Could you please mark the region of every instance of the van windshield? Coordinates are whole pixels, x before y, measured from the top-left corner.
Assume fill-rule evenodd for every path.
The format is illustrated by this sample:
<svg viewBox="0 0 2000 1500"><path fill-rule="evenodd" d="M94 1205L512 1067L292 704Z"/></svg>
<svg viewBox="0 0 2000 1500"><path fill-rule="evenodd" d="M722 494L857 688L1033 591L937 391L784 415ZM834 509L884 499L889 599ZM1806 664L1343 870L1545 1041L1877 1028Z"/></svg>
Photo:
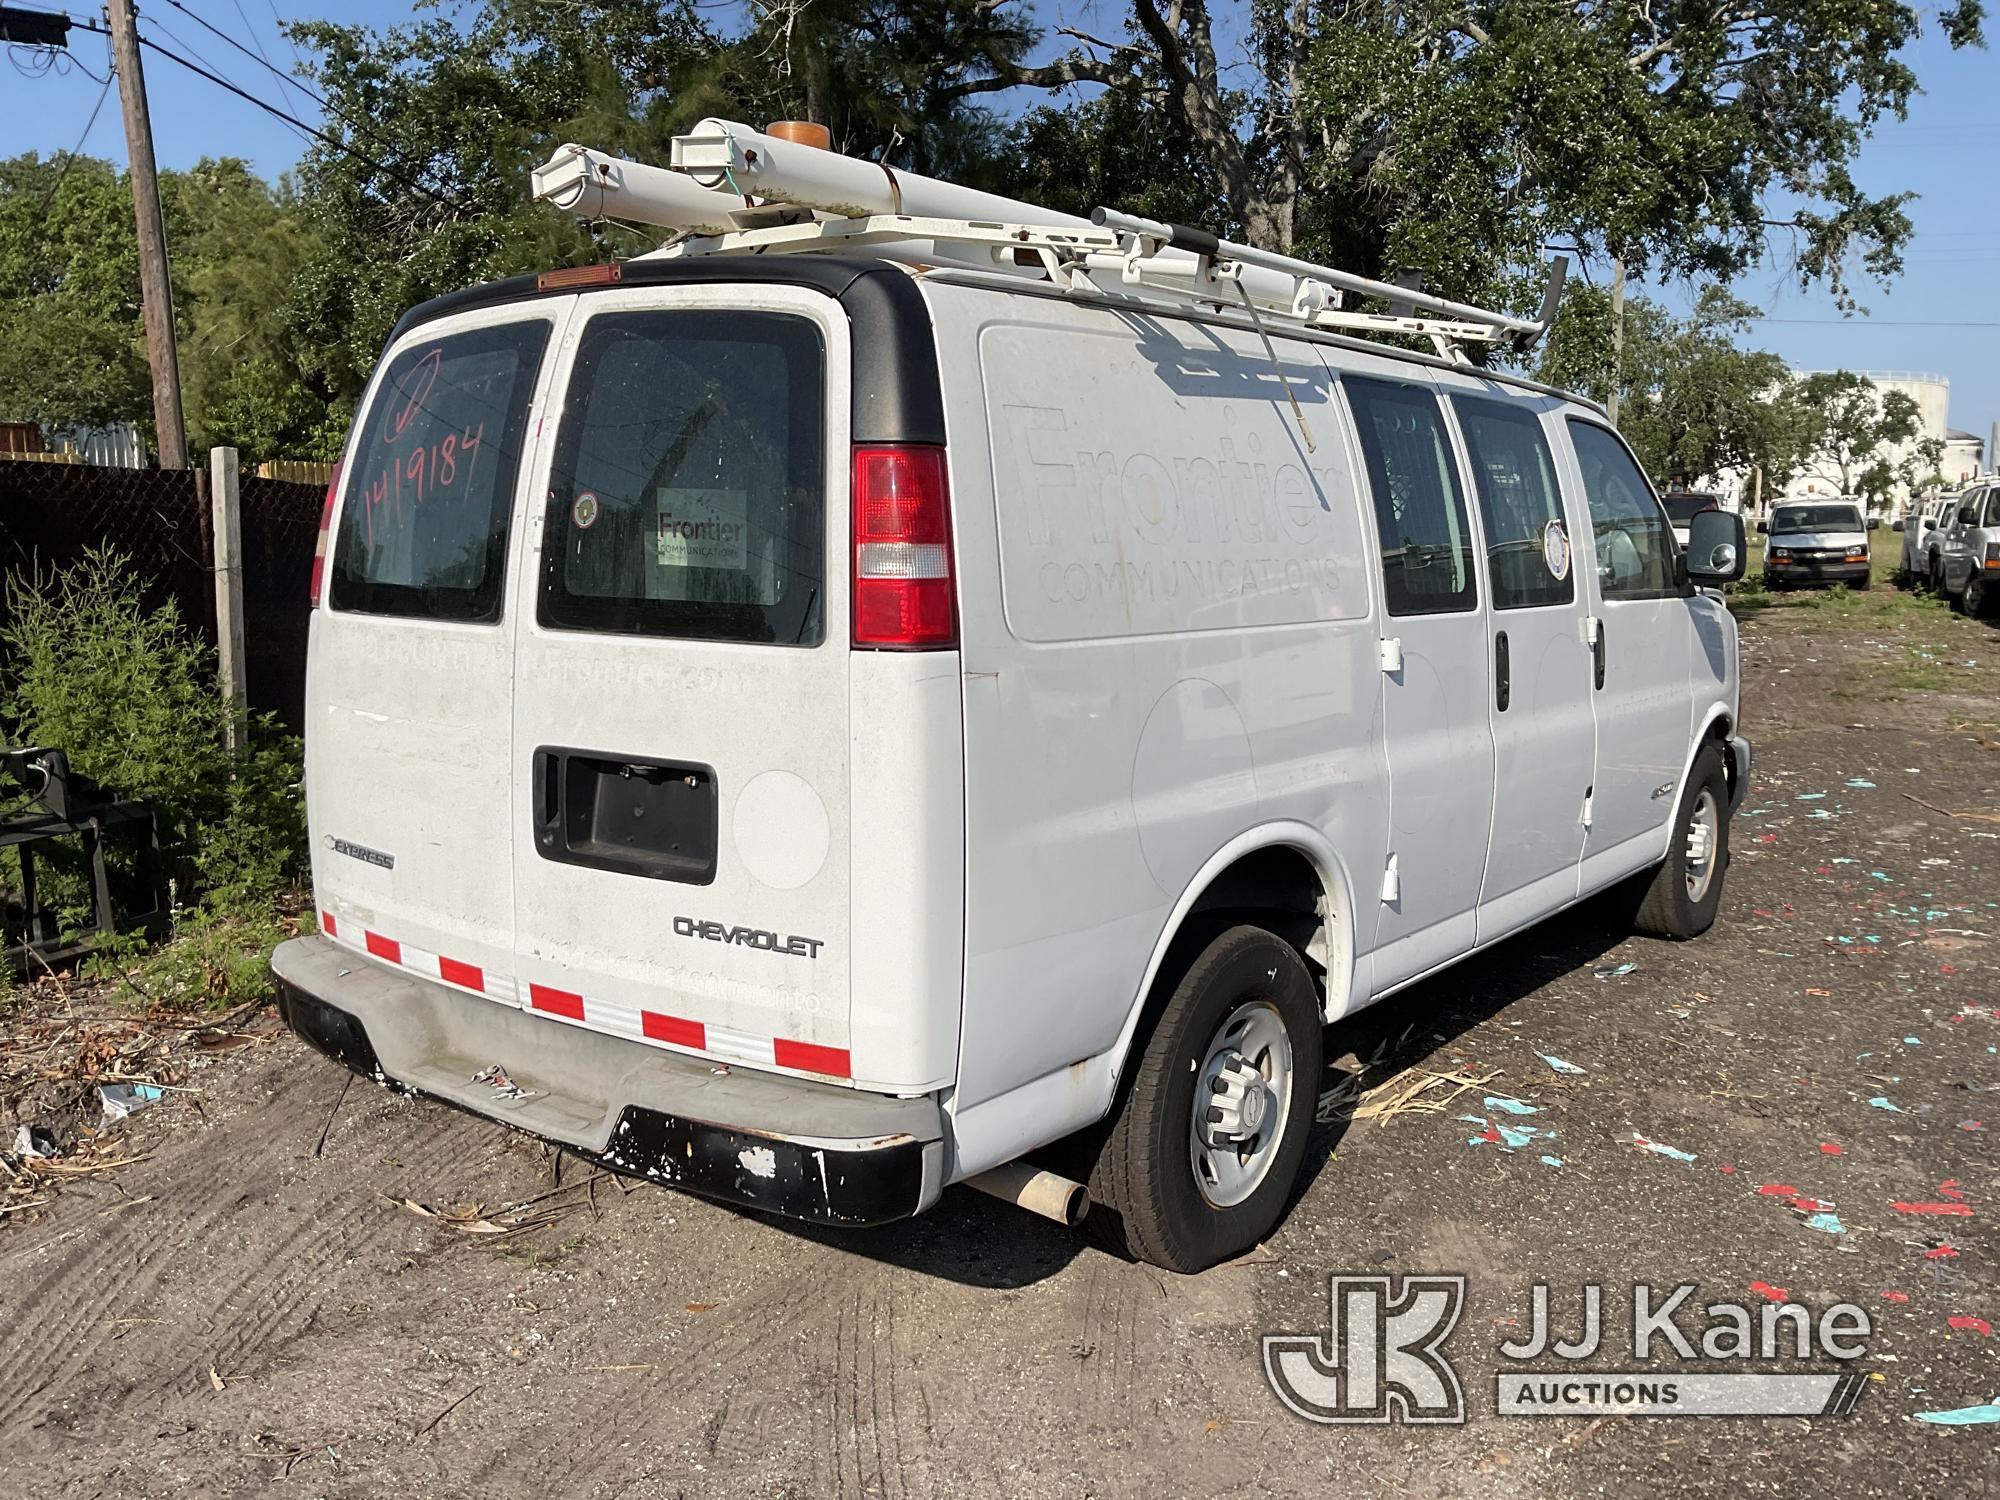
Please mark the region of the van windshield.
<svg viewBox="0 0 2000 1500"><path fill-rule="evenodd" d="M350 449L345 494L335 538L328 600L335 611L486 622L499 619L507 534L531 394L550 324L532 319L411 342L390 361Z"/></svg>
<svg viewBox="0 0 2000 1500"><path fill-rule="evenodd" d="M823 636L826 503L824 412L825 357L820 330L806 317L764 312L685 309L606 314L591 319L579 343L551 475L540 619L557 628L745 642L814 646Z"/></svg>
<svg viewBox="0 0 2000 1500"><path fill-rule="evenodd" d="M1846 504L1823 504L1780 507L1775 511L1769 528L1773 534L1785 534L1819 532L1850 532L1864 530L1858 507Z"/></svg>
<svg viewBox="0 0 2000 1500"><path fill-rule="evenodd" d="M1717 507L1716 497L1708 494L1669 493L1659 497L1671 521L1677 525L1690 523L1695 514Z"/></svg>

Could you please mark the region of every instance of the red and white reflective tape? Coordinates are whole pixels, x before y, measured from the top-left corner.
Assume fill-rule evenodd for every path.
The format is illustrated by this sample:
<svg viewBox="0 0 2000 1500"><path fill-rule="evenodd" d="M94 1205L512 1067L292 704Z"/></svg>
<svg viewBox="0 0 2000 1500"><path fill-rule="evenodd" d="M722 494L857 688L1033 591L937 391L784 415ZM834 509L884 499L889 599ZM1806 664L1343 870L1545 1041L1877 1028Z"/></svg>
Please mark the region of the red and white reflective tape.
<svg viewBox="0 0 2000 1500"><path fill-rule="evenodd" d="M852 1077L850 1050L785 1038L759 1036L531 981L525 984L487 968L423 949L371 929L344 930L333 913L321 911L319 918L323 934L341 945L424 978L491 999L526 1008L596 1030L710 1058L764 1068L845 1080Z"/></svg>

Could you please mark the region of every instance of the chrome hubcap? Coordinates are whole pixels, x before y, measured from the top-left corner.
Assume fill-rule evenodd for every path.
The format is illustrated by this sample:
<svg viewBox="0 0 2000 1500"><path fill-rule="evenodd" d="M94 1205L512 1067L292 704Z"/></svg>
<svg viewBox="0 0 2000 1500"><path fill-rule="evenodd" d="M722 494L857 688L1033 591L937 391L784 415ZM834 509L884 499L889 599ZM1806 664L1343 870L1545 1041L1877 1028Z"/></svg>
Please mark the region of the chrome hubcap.
<svg viewBox="0 0 2000 1500"><path fill-rule="evenodd" d="M1698 795L1688 830L1685 857L1686 888L1690 899L1697 903L1704 899L1714 876L1714 861L1720 839L1720 817L1716 800L1711 791L1705 788Z"/></svg>
<svg viewBox="0 0 2000 1500"><path fill-rule="evenodd" d="M1268 1174L1285 1131L1294 1092L1292 1050L1280 1015L1267 1001L1249 1001L1235 1008L1212 1038L1198 1066L1191 1124L1190 1157L1196 1183L1205 1200L1219 1209L1234 1206L1252 1195Z"/></svg>

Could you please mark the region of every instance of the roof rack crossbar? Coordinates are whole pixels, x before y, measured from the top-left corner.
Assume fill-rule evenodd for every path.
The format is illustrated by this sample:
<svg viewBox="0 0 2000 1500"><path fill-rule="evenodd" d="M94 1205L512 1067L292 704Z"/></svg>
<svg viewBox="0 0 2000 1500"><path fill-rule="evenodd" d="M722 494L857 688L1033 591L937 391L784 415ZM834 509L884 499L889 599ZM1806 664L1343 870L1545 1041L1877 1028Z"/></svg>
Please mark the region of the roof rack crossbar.
<svg viewBox="0 0 2000 1500"><path fill-rule="evenodd" d="M826 252L872 245L917 264L958 263L1013 276L1040 276L1072 296L1122 295L1232 309L1308 327L1427 338L1444 357L1464 360L1467 343L1505 343L1523 354L1542 338L1553 320L1568 263L1554 261L1539 316L1531 319L1438 297L1407 274L1390 283L1222 239L1208 231L1099 208L1086 220L758 132L735 122L710 119L674 141L671 168L660 168L565 144L533 174L533 195L577 216L634 219L676 232L659 254L671 256ZM1384 309L1366 311L1347 305L1348 297L1372 299Z"/></svg>

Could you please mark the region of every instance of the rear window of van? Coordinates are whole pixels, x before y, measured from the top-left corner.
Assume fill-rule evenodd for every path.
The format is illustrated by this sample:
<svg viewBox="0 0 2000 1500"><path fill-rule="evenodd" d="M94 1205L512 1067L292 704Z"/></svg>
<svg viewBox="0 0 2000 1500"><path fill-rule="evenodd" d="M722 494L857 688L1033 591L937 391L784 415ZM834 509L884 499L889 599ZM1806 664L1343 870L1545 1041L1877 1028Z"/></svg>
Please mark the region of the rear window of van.
<svg viewBox="0 0 2000 1500"><path fill-rule="evenodd" d="M334 541L328 600L335 610L398 616L488 622L500 618L507 536L532 391L551 325L533 319L412 342L391 359L351 446L344 501Z"/></svg>
<svg viewBox="0 0 2000 1500"><path fill-rule="evenodd" d="M539 619L556 628L752 643L815 646L823 637L826 526L825 355L820 330L809 318L766 312L685 309L602 314L589 320L579 344L556 447L547 512Z"/></svg>

